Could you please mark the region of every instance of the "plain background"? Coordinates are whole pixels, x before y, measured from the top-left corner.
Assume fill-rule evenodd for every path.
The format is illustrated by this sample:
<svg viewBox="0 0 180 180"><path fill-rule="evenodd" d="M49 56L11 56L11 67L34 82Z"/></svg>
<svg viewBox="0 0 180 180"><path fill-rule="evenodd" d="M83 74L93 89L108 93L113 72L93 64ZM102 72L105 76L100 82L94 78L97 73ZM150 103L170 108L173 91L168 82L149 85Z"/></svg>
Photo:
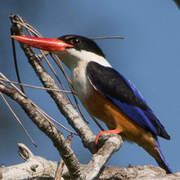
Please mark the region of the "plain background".
<svg viewBox="0 0 180 180"><path fill-rule="evenodd" d="M179 79L180 75L180 11L173 2L172 0L116 0L107 1L103 0L93 0L89 1L77 0L55 0L51 1L45 0L33 0L29 1L21 0L7 0L0 3L0 71L4 73L10 80L16 81L15 73L12 55L12 50L10 36L10 22L8 18L11 13L18 13L46 37L57 37L66 34L77 34L89 37L119 35L124 36L126 40L108 40L96 41L103 50L107 58L114 67L134 83L141 92L151 108L159 118L171 136L171 140L167 141L160 138L161 148L170 166L175 172L180 170L179 156L180 140L180 119L179 115L180 111L180 83ZM17 149L17 142L24 142L32 151L36 155L42 156L48 159L58 161L60 157L50 141L44 134L40 132L32 122L27 117L21 108L17 105L12 100L8 99L11 104L38 145L38 148L33 147L18 124L8 110L1 99L0 118L1 122L0 129L0 164L9 165L19 163L24 161L18 156ZM134 144L124 143L123 147L109 160L108 165L124 166L133 165L143 165L150 164L157 165L153 158L142 149ZM46 93L40 90L26 89L27 95L33 99L36 103L57 120L68 126L64 117L58 112L56 107L53 102ZM23 82L36 85L40 85L40 83L17 44L18 63ZM92 155L83 146L78 136L73 138L72 146L81 163L87 163ZM90 122L89 126L97 133L99 130L85 113ZM59 77L63 75L58 71ZM60 129L66 136L67 133Z"/></svg>

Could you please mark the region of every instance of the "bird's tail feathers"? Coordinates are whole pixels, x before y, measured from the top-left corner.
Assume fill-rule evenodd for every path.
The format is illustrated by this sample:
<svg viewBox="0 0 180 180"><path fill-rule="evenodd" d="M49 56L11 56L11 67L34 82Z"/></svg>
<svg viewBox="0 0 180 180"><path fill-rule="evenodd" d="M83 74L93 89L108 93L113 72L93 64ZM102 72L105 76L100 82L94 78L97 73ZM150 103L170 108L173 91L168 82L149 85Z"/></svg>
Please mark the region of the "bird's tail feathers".
<svg viewBox="0 0 180 180"><path fill-rule="evenodd" d="M150 138L146 139L146 142L144 142L142 141L138 144L142 147L153 157L154 157L159 166L165 170L167 174L171 174L172 172L172 171L169 166L166 160L165 159L165 158L160 149L160 146L158 140L155 138Z"/></svg>
<svg viewBox="0 0 180 180"><path fill-rule="evenodd" d="M155 157L153 157L157 160L156 161L160 167L164 169L165 170L167 174L171 174L172 172L172 171L169 166L166 160L165 159L164 155L163 154L160 149L159 143L157 142L156 152L157 152Z"/></svg>

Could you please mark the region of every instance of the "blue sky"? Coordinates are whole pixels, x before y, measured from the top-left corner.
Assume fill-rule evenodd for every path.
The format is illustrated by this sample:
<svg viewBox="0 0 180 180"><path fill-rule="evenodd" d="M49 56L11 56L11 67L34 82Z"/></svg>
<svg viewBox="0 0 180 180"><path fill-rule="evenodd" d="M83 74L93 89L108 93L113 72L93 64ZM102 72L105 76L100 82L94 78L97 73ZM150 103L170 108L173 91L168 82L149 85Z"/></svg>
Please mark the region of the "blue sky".
<svg viewBox="0 0 180 180"><path fill-rule="evenodd" d="M23 17L42 34L47 37L58 37L65 34L77 34L89 37L120 35L125 37L125 40L102 40L96 41L103 50L107 58L114 67L125 76L132 81L141 92L149 105L154 111L171 136L171 140L167 141L159 138L162 150L170 166L175 172L180 170L180 165L178 160L180 144L179 118L180 106L180 85L179 81L180 73L180 11L171 0L138 0L134 1L128 0L116 0L112 1L96 0L86 1L78 0L74 1L60 0L55 0L51 2L47 0L33 0L29 1L17 0L8 0L0 4L0 11L1 28L0 41L0 52L1 56L0 61L0 71L4 73L9 79L16 80L12 56L11 42L9 36L10 22L8 18L11 13L18 13ZM36 128L16 103L8 99L26 126L38 145L38 148L34 148L25 136L22 130L14 119L5 105L1 102L1 107L0 112L1 116L0 137L2 145L0 149L0 154L1 164L9 165L18 163L23 161L17 156L17 142L23 142L36 154L52 160L59 160L59 156L49 139ZM122 148L116 153L112 157L107 164L119 166L138 165L152 164L157 165L153 158L149 155L141 148L134 144L124 143ZM64 117L58 112L56 107L46 93L39 90L27 89L27 94L41 107L56 119L68 126ZM39 85L41 85L19 47L17 46L18 61L23 82ZM91 156L87 149L83 148L80 140L77 136L73 138L72 146L81 163L87 163ZM85 112L85 114L90 122L90 126L96 134L99 130ZM63 75L58 71L60 78Z"/></svg>

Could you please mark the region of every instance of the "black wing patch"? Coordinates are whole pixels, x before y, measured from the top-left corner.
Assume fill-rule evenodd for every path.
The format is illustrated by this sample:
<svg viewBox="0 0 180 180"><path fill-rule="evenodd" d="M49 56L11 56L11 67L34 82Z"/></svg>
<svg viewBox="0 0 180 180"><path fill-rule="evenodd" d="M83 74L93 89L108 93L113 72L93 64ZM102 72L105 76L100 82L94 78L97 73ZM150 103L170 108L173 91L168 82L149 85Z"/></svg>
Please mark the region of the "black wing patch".
<svg viewBox="0 0 180 180"><path fill-rule="evenodd" d="M135 96L133 90L136 87L131 88L127 83L125 79L116 71L113 69L109 67L105 67L97 63L93 62L89 62L87 68L87 73L94 85L105 94L117 99L123 103L127 103L127 104L139 107L144 110L145 110L148 108L144 100L142 100Z"/></svg>
<svg viewBox="0 0 180 180"><path fill-rule="evenodd" d="M87 66L87 75L92 85L106 97L110 100L117 106L131 119L140 126L145 129L149 131L154 135L163 137L167 139L170 139L170 137L167 133L164 127L148 106L143 98L140 93L131 82L126 79L119 73L110 67L106 67L99 64L95 62L89 62Z"/></svg>

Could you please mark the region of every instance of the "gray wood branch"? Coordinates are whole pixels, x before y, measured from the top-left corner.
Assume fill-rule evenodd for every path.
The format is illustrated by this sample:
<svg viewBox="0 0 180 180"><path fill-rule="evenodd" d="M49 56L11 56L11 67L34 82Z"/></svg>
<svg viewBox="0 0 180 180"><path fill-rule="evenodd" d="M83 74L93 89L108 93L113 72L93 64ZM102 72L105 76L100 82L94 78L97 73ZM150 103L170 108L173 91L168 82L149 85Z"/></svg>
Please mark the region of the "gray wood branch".
<svg viewBox="0 0 180 180"><path fill-rule="evenodd" d="M79 165L78 161L69 145L66 143L64 138L61 133L57 130L55 126L54 126L44 118L32 101L22 94L17 91L11 87L9 87L0 82L0 92L1 92L7 95L21 105L21 106L27 114L38 127L52 140L55 146L60 153L65 163L69 170L75 178L78 175ZM97 177L104 165L111 156L115 151L119 150L120 146L122 143L121 137L117 135L112 135L114 136L110 137L107 135L100 139L101 143L103 139L109 137L101 147L97 152L98 153L93 154L92 158L86 168L82 173L84 177L87 177L84 179L93 179ZM24 153L24 159L25 159L30 156L31 158L32 154L28 153L28 150L25 149L23 150L27 153Z"/></svg>
<svg viewBox="0 0 180 180"><path fill-rule="evenodd" d="M83 143L86 148L87 146L92 153L93 151L93 144L95 137L93 133L92 132L78 113L70 103L71 102L67 101L63 94L63 93L55 91L49 90L47 91L54 101L62 114L65 116L68 122L76 131L81 138ZM59 91L59 88L53 79L44 68L38 56L33 52L32 48L26 45L22 44L21 43L21 47L25 54L29 62L40 80L44 86L44 87L54 89L58 89ZM22 26L17 23L22 19L21 17L20 19L18 15L11 15L11 20L15 35L25 35L23 31Z"/></svg>
<svg viewBox="0 0 180 180"><path fill-rule="evenodd" d="M39 110L37 106L35 106L33 102L24 95L23 94L18 92L17 90L7 86L0 82L0 91L8 96L17 102L31 119L37 126L40 130L46 134L52 141L54 145L60 154L68 168L71 173L72 177L76 178L76 177L80 178L81 176L78 159L77 159L70 146L65 140L64 137L56 127L45 118Z"/></svg>
<svg viewBox="0 0 180 180"><path fill-rule="evenodd" d="M52 180L54 179L58 164L57 162L50 161L38 156L36 156L28 150L31 154L27 160L23 163L17 165L6 167L0 167L0 180L32 180L37 179L35 180L40 180L44 179L48 180ZM102 171L100 176L97 178L100 180L107 180L112 179L127 180L179 180L180 178L180 173L177 173L173 175L166 175L165 171L158 167L150 166L144 166L126 167L128 168L122 167L116 167L111 166L109 167L104 167ZM61 180L71 179L70 178L69 173L67 167L65 167L64 166ZM85 171L88 165L85 165L81 164L81 171ZM25 145L19 144L19 147L23 147ZM90 172L88 173L92 173L94 172Z"/></svg>

